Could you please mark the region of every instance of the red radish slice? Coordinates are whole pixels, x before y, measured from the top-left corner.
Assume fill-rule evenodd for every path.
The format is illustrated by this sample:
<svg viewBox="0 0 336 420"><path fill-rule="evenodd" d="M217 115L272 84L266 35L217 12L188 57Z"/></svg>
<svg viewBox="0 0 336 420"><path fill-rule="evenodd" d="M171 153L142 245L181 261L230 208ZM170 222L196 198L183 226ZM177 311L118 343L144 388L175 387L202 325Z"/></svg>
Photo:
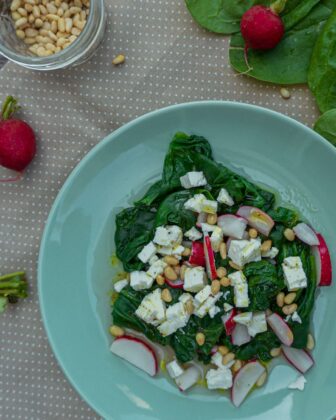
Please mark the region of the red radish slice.
<svg viewBox="0 0 336 420"><path fill-rule="evenodd" d="M317 232L317 236L319 241L319 245L312 247L312 251L315 258L317 273L317 278L320 286L330 286L332 282L332 267L330 254L326 243L322 235Z"/></svg>
<svg viewBox="0 0 336 420"><path fill-rule="evenodd" d="M168 286L174 289L182 289L184 284L184 282L180 279L175 280L177 281L172 281L166 278L165 277L165 281Z"/></svg>
<svg viewBox="0 0 336 420"><path fill-rule="evenodd" d="M215 263L214 252L212 248L210 237L206 233L204 236L204 247L205 263L207 272L209 279L213 280L217 278L217 273Z"/></svg>
<svg viewBox="0 0 336 420"><path fill-rule="evenodd" d="M287 345L283 345L282 348L284 355L289 362L291 364L299 371L304 374L306 372L313 366L314 362L313 358L311 356L308 352L304 350L286 346Z"/></svg>
<svg viewBox="0 0 336 420"><path fill-rule="evenodd" d="M293 334L291 330L287 324L278 314L274 313L273 314L269 316L266 318L268 323L276 335L282 343L288 346L290 346L293 342L293 338L294 340Z"/></svg>
<svg viewBox="0 0 336 420"><path fill-rule="evenodd" d="M236 325L232 332L232 344L239 346L240 346L247 343L251 341L251 337L246 326L241 324L236 324Z"/></svg>
<svg viewBox="0 0 336 420"><path fill-rule="evenodd" d="M224 315L221 318L225 328L226 332L226 334L230 336L232 333L236 325L236 323L233 318L237 315L237 311L234 307L231 311Z"/></svg>
<svg viewBox="0 0 336 420"><path fill-rule="evenodd" d="M305 223L298 223L293 229L293 230L298 238L303 242L311 246L315 246L319 245L319 240L316 234L310 226L309 226Z"/></svg>
<svg viewBox="0 0 336 420"><path fill-rule="evenodd" d="M200 373L199 369L194 366L191 366L187 369L179 376L175 380L177 385L181 391L185 391L191 387L195 384L196 384L200 377Z"/></svg>
<svg viewBox="0 0 336 420"><path fill-rule="evenodd" d="M189 263L195 265L204 267L205 265L205 256L203 243L199 242L192 242L191 254L189 258Z"/></svg>
<svg viewBox="0 0 336 420"><path fill-rule="evenodd" d="M233 382L233 386L231 390L231 398L233 403L236 407L240 406L250 391L260 377L265 371L265 367L261 365L258 361L253 361L248 363L240 369L234 378Z"/></svg>
<svg viewBox="0 0 336 420"><path fill-rule="evenodd" d="M203 212L202 212L198 214L196 225L197 227L201 228L202 223L206 223L207 219L207 213Z"/></svg>
<svg viewBox="0 0 336 420"><path fill-rule="evenodd" d="M255 207L249 206L243 206L238 209L237 215L241 216L247 220L249 225L255 228L259 232L267 237L275 224L272 218L266 213L260 209Z"/></svg>
<svg viewBox="0 0 336 420"><path fill-rule="evenodd" d="M158 370L158 364L156 356L154 350L146 343L139 338L125 335L114 340L110 348L111 352L120 357L152 376L156 374Z"/></svg>
<svg viewBox="0 0 336 420"><path fill-rule="evenodd" d="M217 222L218 226L222 229L225 236L230 236L236 239L242 239L247 225L247 221L243 218L235 215L230 214L226 214L218 217L218 221Z"/></svg>

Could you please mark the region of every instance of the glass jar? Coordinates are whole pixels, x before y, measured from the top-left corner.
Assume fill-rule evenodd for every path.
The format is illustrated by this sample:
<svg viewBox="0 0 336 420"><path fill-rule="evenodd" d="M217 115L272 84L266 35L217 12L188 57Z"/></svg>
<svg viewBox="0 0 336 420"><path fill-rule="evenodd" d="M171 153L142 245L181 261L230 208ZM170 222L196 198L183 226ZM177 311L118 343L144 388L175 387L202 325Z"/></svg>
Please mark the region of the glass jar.
<svg viewBox="0 0 336 420"><path fill-rule="evenodd" d="M8 59L24 67L36 70L53 70L66 68L80 64L92 56L103 39L106 25L106 12L103 0L91 0L90 6L90 10L87 21L81 33L76 41L60 52L44 57L37 57L30 52L27 45L17 37L13 21L11 16L10 5L13 0L0 0L0 53Z"/></svg>

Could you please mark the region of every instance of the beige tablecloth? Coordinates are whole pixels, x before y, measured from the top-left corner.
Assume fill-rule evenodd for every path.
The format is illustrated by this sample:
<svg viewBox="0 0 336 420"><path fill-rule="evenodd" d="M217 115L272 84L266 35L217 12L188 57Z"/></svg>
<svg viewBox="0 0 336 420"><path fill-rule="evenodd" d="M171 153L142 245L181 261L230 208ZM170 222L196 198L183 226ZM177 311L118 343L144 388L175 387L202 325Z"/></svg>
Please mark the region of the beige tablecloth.
<svg viewBox="0 0 336 420"><path fill-rule="evenodd" d="M280 96L278 87L260 83L248 78L235 75L228 64L228 39L208 33L195 24L187 11L183 0L108 0L108 28L104 42L92 59L80 67L56 72L42 73L29 71L9 63L0 72L0 90L2 100L9 93L19 98L23 109L23 117L30 122L38 135L38 154L22 182L15 184L0 184L0 272L5 273L20 269L26 269L30 283L30 298L9 309L0 319L0 418L5 420L92 419L97 416L76 393L65 378L51 352L41 321L37 292L36 266L40 241L46 219L54 199L69 173L87 152L109 133L134 118L149 111L176 103L212 99L240 101L259 105L279 111L309 125L317 118L317 112L313 99L306 87L289 88L293 97L286 101ZM125 65L118 67L111 66L111 59L121 51L128 57Z"/></svg>

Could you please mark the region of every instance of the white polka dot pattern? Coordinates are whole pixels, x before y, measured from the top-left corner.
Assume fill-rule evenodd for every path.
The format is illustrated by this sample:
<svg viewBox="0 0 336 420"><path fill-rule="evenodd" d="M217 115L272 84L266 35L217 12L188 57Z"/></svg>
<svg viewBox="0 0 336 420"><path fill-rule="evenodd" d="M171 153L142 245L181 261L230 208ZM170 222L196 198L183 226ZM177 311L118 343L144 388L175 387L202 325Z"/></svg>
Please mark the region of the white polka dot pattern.
<svg viewBox="0 0 336 420"><path fill-rule="evenodd" d="M0 184L0 260L1 274L22 268L27 271L31 287L29 299L9 309L1 318L0 365L0 418L20 420L73 419L92 419L97 417L71 387L60 370L51 352L40 318L36 282L36 264L41 234L53 200L69 173L85 154L106 135L128 121L151 110L176 103L212 99L241 101L259 105L279 111L309 125L317 118L317 111L313 99L305 86L290 88L292 98L286 101L280 95L279 87L265 84L234 74L228 63L228 39L204 31L193 22L182 1L160 0L108 0L109 21L105 41L91 61L77 68L48 73L33 72L8 63L0 73L0 97L11 94L19 98L24 111L23 118L30 122L38 135L38 155L28 170L23 181L15 184ZM118 67L112 67L111 60L122 51L126 57L126 63ZM2 177L6 171L0 171Z"/></svg>

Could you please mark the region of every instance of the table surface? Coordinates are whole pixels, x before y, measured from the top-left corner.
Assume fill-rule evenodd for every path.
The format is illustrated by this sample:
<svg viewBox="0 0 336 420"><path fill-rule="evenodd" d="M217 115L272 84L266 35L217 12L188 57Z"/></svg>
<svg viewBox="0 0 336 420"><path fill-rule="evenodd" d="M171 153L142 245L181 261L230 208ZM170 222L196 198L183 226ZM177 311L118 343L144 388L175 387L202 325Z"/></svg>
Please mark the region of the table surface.
<svg viewBox="0 0 336 420"><path fill-rule="evenodd" d="M0 419L30 420L63 419L96 419L96 415L78 395L61 371L50 349L40 317L37 292L36 265L41 236L52 203L69 173L87 152L109 133L134 118L149 111L176 103L212 99L229 100L252 103L279 111L311 126L318 114L314 101L306 86L290 87L291 97L287 102L280 96L279 87L258 82L250 78L235 75L228 63L228 38L208 33L195 24L186 9L183 1L159 0L107 0L108 26L104 42L90 61L76 68L54 72L34 72L9 63L0 70L0 90L2 98L9 94L19 97L21 106L21 117L28 120L37 134L38 153L21 182L14 184L0 184L0 265L2 273L25 269L30 283L30 297L9 309L0 317ZM126 55L126 64L114 68L110 62L121 51ZM117 420L118 410L110 416ZM1 169L0 176L6 176L6 171Z"/></svg>

